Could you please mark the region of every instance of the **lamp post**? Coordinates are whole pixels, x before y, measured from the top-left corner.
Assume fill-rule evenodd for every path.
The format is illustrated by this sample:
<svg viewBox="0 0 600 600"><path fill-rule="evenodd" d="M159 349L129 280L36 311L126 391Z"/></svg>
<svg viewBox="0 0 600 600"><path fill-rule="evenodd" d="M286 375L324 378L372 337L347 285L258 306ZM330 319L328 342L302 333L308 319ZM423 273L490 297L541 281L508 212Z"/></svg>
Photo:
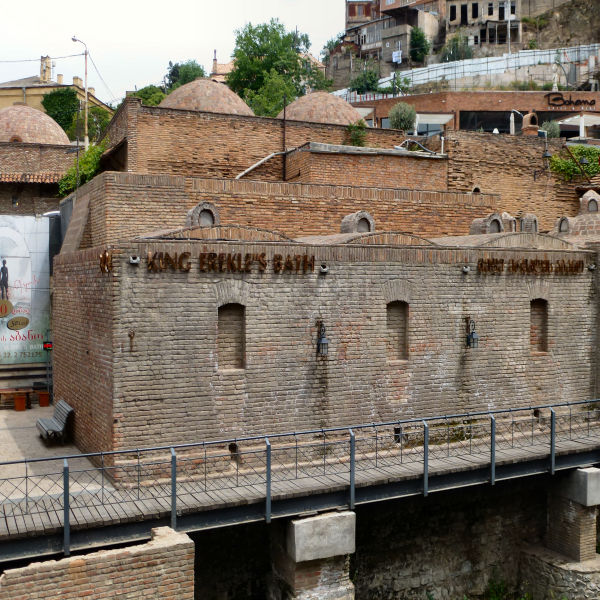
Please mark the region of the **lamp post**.
<svg viewBox="0 0 600 600"><path fill-rule="evenodd" d="M84 45L85 50L84 54L85 58L85 78L84 80L85 90L84 117L84 148L86 152L89 146L88 127L88 50L87 46L84 42L73 36L71 41L81 43Z"/></svg>

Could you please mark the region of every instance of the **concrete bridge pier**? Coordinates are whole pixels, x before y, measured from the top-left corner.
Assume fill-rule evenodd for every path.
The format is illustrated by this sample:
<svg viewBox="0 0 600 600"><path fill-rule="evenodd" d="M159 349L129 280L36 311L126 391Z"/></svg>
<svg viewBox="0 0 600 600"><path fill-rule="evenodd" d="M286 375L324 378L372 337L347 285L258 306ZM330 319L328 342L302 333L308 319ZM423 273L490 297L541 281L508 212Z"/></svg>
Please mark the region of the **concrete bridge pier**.
<svg viewBox="0 0 600 600"><path fill-rule="evenodd" d="M272 554L273 582L271 593L271 600L294 598L304 600L354 600L354 584L349 579L349 555L355 553L356 514L350 511L324 513L316 516L290 520L286 523L274 523L271 550Z"/></svg>
<svg viewBox="0 0 600 600"><path fill-rule="evenodd" d="M600 504L600 469L591 467L578 469L569 474L567 478L557 484L548 499L548 511L547 544L549 548L577 562L590 560L596 557L596 528L597 508Z"/></svg>

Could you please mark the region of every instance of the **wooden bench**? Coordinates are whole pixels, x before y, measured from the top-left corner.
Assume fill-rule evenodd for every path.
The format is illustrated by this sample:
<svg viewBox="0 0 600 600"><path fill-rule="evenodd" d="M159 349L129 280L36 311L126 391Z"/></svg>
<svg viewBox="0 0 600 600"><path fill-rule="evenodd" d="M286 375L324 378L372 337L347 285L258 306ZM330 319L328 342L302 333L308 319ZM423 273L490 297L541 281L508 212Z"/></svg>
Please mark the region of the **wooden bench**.
<svg viewBox="0 0 600 600"><path fill-rule="evenodd" d="M67 438L67 431L71 417L74 412L73 408L61 399L56 405L52 418L39 418L36 425L40 433L40 436L45 440L59 441L64 444Z"/></svg>

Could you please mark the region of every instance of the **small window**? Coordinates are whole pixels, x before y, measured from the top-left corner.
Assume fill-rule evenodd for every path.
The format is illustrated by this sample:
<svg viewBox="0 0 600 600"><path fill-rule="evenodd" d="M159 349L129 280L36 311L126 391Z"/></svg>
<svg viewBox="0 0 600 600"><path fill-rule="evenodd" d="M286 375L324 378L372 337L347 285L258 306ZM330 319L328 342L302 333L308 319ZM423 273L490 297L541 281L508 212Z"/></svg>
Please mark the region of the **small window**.
<svg viewBox="0 0 600 600"><path fill-rule="evenodd" d="M369 220L365 218L361 218L358 222L357 227L357 232L362 233L366 233L371 231Z"/></svg>
<svg viewBox="0 0 600 600"><path fill-rule="evenodd" d="M474 19L478 18L479 15L478 14L479 4L477 3L473 3L472 6L472 18Z"/></svg>
<svg viewBox="0 0 600 600"><path fill-rule="evenodd" d="M489 227L489 233L500 233L501 231L501 227L500 222L496 219L494 219L490 222Z"/></svg>
<svg viewBox="0 0 600 600"><path fill-rule="evenodd" d="M457 16L456 5L451 5L450 8L450 21L455 21Z"/></svg>
<svg viewBox="0 0 600 600"><path fill-rule="evenodd" d="M568 233L569 231L569 224L567 219L565 218L564 218L560 220L559 227L559 232L562 233Z"/></svg>
<svg viewBox="0 0 600 600"><path fill-rule="evenodd" d="M493 2L489 2L488 5L488 16L492 16L494 13L494 4Z"/></svg>
<svg viewBox="0 0 600 600"><path fill-rule="evenodd" d="M475 187L472 192L477 194L481 193L481 191L479 187Z"/></svg>
<svg viewBox="0 0 600 600"><path fill-rule="evenodd" d="M231 304L222 305L218 310L217 352L218 370L237 369L243 369L245 366L245 307L239 304Z"/></svg>
<svg viewBox="0 0 600 600"><path fill-rule="evenodd" d="M591 212L598 212L598 202L595 200L593 199L588 202L588 211Z"/></svg>
<svg viewBox="0 0 600 600"><path fill-rule="evenodd" d="M511 15L515 15L516 13L516 3L517 2L513 1L511 3Z"/></svg>
<svg viewBox="0 0 600 600"><path fill-rule="evenodd" d="M547 352L548 348L547 337L548 309L547 301L543 299L533 299L530 304L530 343L532 351L541 352Z"/></svg>
<svg viewBox="0 0 600 600"><path fill-rule="evenodd" d="M408 348L408 331L409 305L405 302L398 301L387 304L387 326L388 360L407 360L409 355Z"/></svg>
<svg viewBox="0 0 600 600"><path fill-rule="evenodd" d="M199 226L213 226L215 223L214 213L210 210L204 209L200 211L199 220Z"/></svg>
<svg viewBox="0 0 600 600"><path fill-rule="evenodd" d="M22 143L22 138L18 136L14 135L9 139L9 143Z"/></svg>

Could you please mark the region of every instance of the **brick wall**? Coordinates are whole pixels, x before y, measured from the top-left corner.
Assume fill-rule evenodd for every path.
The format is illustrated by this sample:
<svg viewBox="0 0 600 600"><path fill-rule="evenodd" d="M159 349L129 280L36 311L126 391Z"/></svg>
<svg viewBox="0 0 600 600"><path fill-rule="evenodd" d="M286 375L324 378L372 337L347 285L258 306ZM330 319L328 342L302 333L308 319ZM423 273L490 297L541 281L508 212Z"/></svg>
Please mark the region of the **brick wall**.
<svg viewBox="0 0 600 600"><path fill-rule="evenodd" d="M271 153L283 151L283 120L277 119L179 110L142 106L138 98L127 98L114 124L110 125L106 135L115 144L123 138L123 132L127 131L128 171L142 173L155 173L210 177L234 177ZM338 144L344 144L347 139L347 127L341 125L286 121L286 148L294 148L310 141ZM367 145L377 147L390 147L403 141L403 135L399 131L371 129L367 133Z"/></svg>
<svg viewBox="0 0 600 600"><path fill-rule="evenodd" d="M194 600L194 544L187 535L175 532L166 527L153 530L153 539L146 544L99 552L53 561L34 563L26 567L6 570L0 578L0 600L79 600L83 598L93 600Z"/></svg>
<svg viewBox="0 0 600 600"><path fill-rule="evenodd" d="M89 433L78 438L82 450L100 450L113 426L115 449L143 447L149 442L166 444L366 422L587 399L594 395L592 355L596 309L588 303L594 277L586 270L581 275L477 275L476 266L480 256L517 260L532 258L596 261L594 253L521 250L358 247L181 241L132 244L114 252L112 275L101 275L94 250L60 256L54 274L55 364L57 394L75 405L76 430ZM235 302L245 307L245 369L220 370L217 358L217 319L219 306ZM387 361L387 303L401 301L409 303L408 362ZM268 267L261 273L258 260L252 259L251 272L219 273L200 271L199 255L212 252L223 255L222 265L227 265L227 255L264 255ZM548 353L530 353L530 301L536 297L548 300ZM329 273L274 273L275 258L305 254L329 265ZM148 271L145 263L148 252L191 253L190 272ZM328 360L316 359L317 320L323 319L330 342ZM477 351L465 349L465 316L474 317L481 340ZM129 265L130 254L144 258L140 266ZM470 265L473 272L465 277L462 266Z"/></svg>
<svg viewBox="0 0 600 600"><path fill-rule="evenodd" d="M57 196L58 188L57 184L36 184L0 183L0 214L21 215L29 215L42 214L49 211L58 209L59 199ZM12 199L18 197L18 206L14 206Z"/></svg>
<svg viewBox="0 0 600 600"><path fill-rule="evenodd" d="M576 182L567 185L547 172L541 172L544 141L538 137L497 135L483 133L454 131L448 133L448 190L468 192L477 187L484 193L501 194L500 212L507 211L515 217L528 212L538 216L540 231L551 230L559 216L575 216L579 210L579 200L575 189ZM557 152L562 144L561 140L550 140L549 145L551 153ZM539 171L534 180L534 170Z"/></svg>
<svg viewBox="0 0 600 600"><path fill-rule="evenodd" d="M359 210L366 210L373 216L377 231L405 231L427 236L467 234L472 220L489 214L498 209L500 198L492 195L437 192L404 189L358 188L354 187L225 180L211 180L158 175L111 173L102 174L80 189L78 205L73 211L73 219L81 219L79 228L69 228L63 249L70 251L79 248L84 234L81 223L88 223L89 239L83 238L84 246L108 244L161 229L184 226L187 211L204 201L212 202L219 212L221 224L237 224L279 231L290 237L339 233L343 217Z"/></svg>
<svg viewBox="0 0 600 600"><path fill-rule="evenodd" d="M56 399L64 398L75 409L74 430L76 443L81 447L94 448L100 452L112 449L113 391L113 370L114 352L122 351L122 346L113 348L113 334L112 330L115 307L115 290L112 275L100 272L99 256L103 248L76 252L66 261L64 255L55 256L53 283L53 329L56 333L53 352L54 376L54 394Z"/></svg>
<svg viewBox="0 0 600 600"><path fill-rule="evenodd" d="M56 182L75 162L75 156L70 145L52 145L0 142L0 182L3 174L13 173L42 174L53 175L52 182Z"/></svg>
<svg viewBox="0 0 600 600"><path fill-rule="evenodd" d="M367 186L397 188L410 188L420 190L431 190L444 191L447 187L448 161L423 158L416 158L387 154L357 154L338 148L335 152L316 152L309 149L301 149L293 154L294 158L288 166L288 179L296 182L338 185Z"/></svg>

